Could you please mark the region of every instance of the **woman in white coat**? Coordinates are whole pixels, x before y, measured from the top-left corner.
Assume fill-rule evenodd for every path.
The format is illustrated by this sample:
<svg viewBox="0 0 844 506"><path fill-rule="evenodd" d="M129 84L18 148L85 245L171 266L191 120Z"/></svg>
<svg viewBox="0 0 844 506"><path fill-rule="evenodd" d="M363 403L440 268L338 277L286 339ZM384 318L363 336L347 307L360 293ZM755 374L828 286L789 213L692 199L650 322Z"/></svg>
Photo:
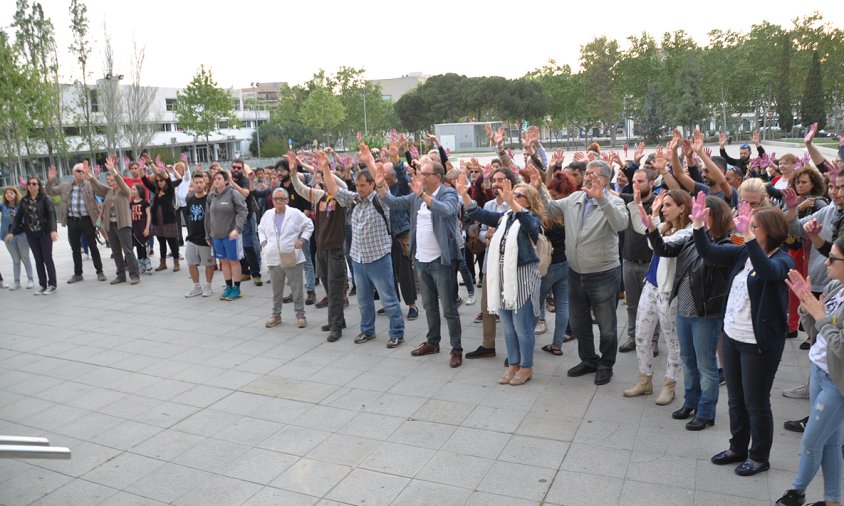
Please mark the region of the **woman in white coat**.
<svg viewBox="0 0 844 506"><path fill-rule="evenodd" d="M288 206L289 196L284 188L276 188L272 194L274 208L265 212L258 227L258 233L266 264L269 269L273 291L273 309L271 317L265 324L268 328L280 325L285 281L289 278L298 328L304 328L308 325L305 315L303 275L305 258L302 247L310 238L314 229L313 221L297 209Z"/></svg>

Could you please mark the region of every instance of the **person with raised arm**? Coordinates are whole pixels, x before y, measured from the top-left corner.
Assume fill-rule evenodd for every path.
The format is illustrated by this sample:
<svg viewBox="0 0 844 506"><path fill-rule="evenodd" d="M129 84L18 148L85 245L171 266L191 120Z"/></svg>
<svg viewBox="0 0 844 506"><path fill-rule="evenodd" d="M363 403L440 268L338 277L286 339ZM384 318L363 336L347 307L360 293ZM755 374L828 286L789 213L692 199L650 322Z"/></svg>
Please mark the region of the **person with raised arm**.
<svg viewBox="0 0 844 506"><path fill-rule="evenodd" d="M535 341L535 324L540 311L540 287L539 260L534 245L539 239L540 221L544 208L538 190L526 184L520 184L513 188L509 180L502 181L500 194L510 209L503 214L482 209L468 197L468 182L462 174L456 186L462 198L468 219L475 219L497 229L489 244L486 283L488 310L501 316L508 358L507 368L499 379L499 384L522 385L532 378Z"/></svg>
<svg viewBox="0 0 844 506"><path fill-rule="evenodd" d="M375 180L371 171L376 165L367 145L361 143L359 157L370 169L359 171L355 179L356 193L339 187L332 174L325 153L317 152L318 163L323 172L325 188L327 192L339 206L346 208L352 230L352 239L350 253L353 262L361 320L360 333L355 339L355 343L360 344L375 339L375 318L374 297L376 289L390 322L387 346L391 348L399 346L404 341L404 321L396 292L390 255L391 243L388 208L380 203L375 190Z"/></svg>
<svg viewBox="0 0 844 506"><path fill-rule="evenodd" d="M414 356L421 356L440 352L441 332L440 303L447 323L451 347L450 366L455 367L462 365L462 329L457 309L456 274L461 251L458 241L460 204L455 190L443 184L444 168L440 163L429 158L423 158L418 165L418 171L412 182L410 194L398 197L394 196L389 192L381 170L369 159L365 160L370 169L374 170L376 187L383 204L391 209L407 210L410 214L411 235L409 253L414 258L422 292L423 306L426 312L428 328L425 341L410 353Z"/></svg>
<svg viewBox="0 0 844 506"><path fill-rule="evenodd" d="M836 169L836 174L844 169L844 135L839 139L838 152L838 160L831 162L826 160L818 148L814 145L813 141L817 133L818 122L812 124L804 139L804 143L811 160L821 173L825 174L831 170Z"/></svg>
<svg viewBox="0 0 844 506"><path fill-rule="evenodd" d="M128 270L130 284L135 285L140 282L138 262L133 250L132 229L132 221L130 205L131 190L117 171L116 167L118 162L117 157L113 155L106 157L105 166L108 171L106 178L107 186L102 184L91 174L87 175L97 194L104 199L102 205L101 220L102 226L108 237L116 270L116 277L111 281L112 285L126 282L126 271Z"/></svg>
<svg viewBox="0 0 844 506"><path fill-rule="evenodd" d="M159 265L154 271L162 271L167 269L167 250L168 244L173 255L173 273L180 270L180 260L178 240L179 232L179 225L177 219L175 205L175 187L181 183L181 175L172 181L166 167L158 159L155 164L150 164L154 178L146 177L141 178L142 183L147 187L153 197L151 204L151 235L157 238L159 245Z"/></svg>
<svg viewBox="0 0 844 506"><path fill-rule="evenodd" d="M788 226L783 212L777 208L754 208L745 200L740 205L735 224L745 243L740 245L714 245L704 228L710 210L696 208L692 214L695 244L699 255L707 261L729 268L734 275L727 301L724 323L723 365L727 386L731 436L729 448L711 457L712 464L723 465L739 462L734 472L741 476L751 476L770 469L769 457L773 436L773 418L770 405L770 392L783 352L787 330L787 288L785 280L794 263L781 247L788 234Z"/></svg>
<svg viewBox="0 0 844 506"><path fill-rule="evenodd" d="M74 273L67 283L75 283L83 280L82 246L80 237L85 236L88 242L98 281L106 281L101 258L97 245L95 224L99 218L100 213L92 186L86 179L86 174L89 170L87 161L73 165L72 181L59 184L57 177L57 169L53 166L49 167L47 186L45 190L48 195L57 195L61 197L61 204L58 212L59 220L68 230L68 240L71 246L74 269Z"/></svg>

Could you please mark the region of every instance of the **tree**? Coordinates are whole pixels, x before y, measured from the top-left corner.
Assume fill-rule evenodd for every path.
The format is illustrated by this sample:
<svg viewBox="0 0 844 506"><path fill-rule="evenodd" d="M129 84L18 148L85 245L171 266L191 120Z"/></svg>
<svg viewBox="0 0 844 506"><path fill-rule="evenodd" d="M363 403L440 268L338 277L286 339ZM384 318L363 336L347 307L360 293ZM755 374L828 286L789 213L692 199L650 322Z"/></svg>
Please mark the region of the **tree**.
<svg viewBox="0 0 844 506"><path fill-rule="evenodd" d="M615 80L617 62L621 59L617 41L608 39L603 35L581 47L580 61L582 69L583 78L588 97L586 105L590 118L601 122L610 129L610 135L611 145L614 146L616 137L616 125L620 117L622 102L618 92Z"/></svg>
<svg viewBox="0 0 844 506"><path fill-rule="evenodd" d="M409 132L417 132L430 131L435 122L432 118L426 101L418 87L402 95L394 105L396 113L404 129Z"/></svg>
<svg viewBox="0 0 844 506"><path fill-rule="evenodd" d="M344 107L339 98L334 95L329 89L320 87L312 90L302 105L299 116L303 124L321 132L326 135L325 142L329 145L331 130L336 128L342 123L346 116L346 112Z"/></svg>
<svg viewBox="0 0 844 506"><path fill-rule="evenodd" d="M121 76L115 75L114 54L107 28L104 24L105 38L103 60L103 71L105 78L97 81L97 95L105 126L103 133L103 145L109 153L116 153L122 141L123 105L123 98L120 85Z"/></svg>
<svg viewBox="0 0 844 506"><path fill-rule="evenodd" d="M660 135L664 129L667 123L667 117L665 113L665 104L664 99L658 86L653 82L647 89L641 116L641 124L642 134L646 141L650 143L658 143Z"/></svg>
<svg viewBox="0 0 844 506"><path fill-rule="evenodd" d="M791 66L791 55L792 49L790 37L786 32L780 38L781 59L780 61L778 81L776 103L776 112L779 118L779 124L782 132L786 133L791 131L794 124L793 109L790 78Z"/></svg>
<svg viewBox="0 0 844 506"><path fill-rule="evenodd" d="M684 125L689 133L706 117L709 111L704 101L703 92L698 83L705 79L696 54L691 51L684 57L680 73L676 81L678 89L677 96L673 109L673 116L675 124Z"/></svg>
<svg viewBox="0 0 844 506"><path fill-rule="evenodd" d="M71 17L71 23L70 27L73 34L73 41L70 47L71 52L75 54L81 70L81 82L77 79L77 87L79 94L79 99L85 123L85 137L87 141L89 163L93 164L94 156L93 151L94 147L93 130L91 122L91 100L92 92L87 85L88 69L88 59L91 51L88 34L87 6L79 0L71 0L69 10Z"/></svg>
<svg viewBox="0 0 844 506"><path fill-rule="evenodd" d="M2 143L0 147L0 158L5 166L13 168L15 182L24 172L25 144L33 128L31 109L34 99L32 92L35 82L35 76L31 69L18 62L13 46L9 43L8 36L4 31L0 31L0 134L2 134Z"/></svg>
<svg viewBox="0 0 844 506"><path fill-rule="evenodd" d="M291 122L278 125L270 123L263 125L259 127L261 139L261 149L262 157L267 158L272 158L282 156L286 153L290 146L295 149L311 144L312 140L318 136L318 132L298 122ZM252 141L250 144L250 151L254 153L257 152L257 129L252 136Z"/></svg>
<svg viewBox="0 0 844 506"><path fill-rule="evenodd" d="M125 99L126 103L125 112L125 137L133 157L139 156L142 150L148 147L154 135L153 125L157 124L162 112L154 107L155 92L154 88L141 85L141 80L145 54L144 48L139 49L136 45L131 65L131 84L126 91Z"/></svg>
<svg viewBox="0 0 844 506"><path fill-rule="evenodd" d="M228 91L218 87L210 69L206 70L203 64L183 92L177 92L176 106L175 111L181 128L195 137L205 139L208 159L213 160L210 143L210 135L220 131L220 122L226 122L230 125L236 124L237 120L234 109L232 96Z"/></svg>
<svg viewBox="0 0 844 506"><path fill-rule="evenodd" d="M823 129L826 124L826 106L823 91L823 83L821 69L820 59L817 51L813 51L812 62L807 75L801 106L801 120L803 125L808 125L817 122L819 129Z"/></svg>

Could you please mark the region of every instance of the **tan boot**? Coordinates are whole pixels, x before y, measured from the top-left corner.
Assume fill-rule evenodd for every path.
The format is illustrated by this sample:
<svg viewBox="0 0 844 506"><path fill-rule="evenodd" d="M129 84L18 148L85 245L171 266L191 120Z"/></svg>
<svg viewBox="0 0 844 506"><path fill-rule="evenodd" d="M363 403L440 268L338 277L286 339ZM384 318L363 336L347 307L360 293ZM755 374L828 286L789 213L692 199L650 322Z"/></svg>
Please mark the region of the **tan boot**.
<svg viewBox="0 0 844 506"><path fill-rule="evenodd" d="M674 390L675 388L676 382L673 380L666 379L658 396L655 402L658 405L666 405L670 403L674 400L675 394Z"/></svg>
<svg viewBox="0 0 844 506"><path fill-rule="evenodd" d="M640 373L637 381L631 389L624 390L623 395L626 397L632 397L644 395L649 395L653 393L652 375Z"/></svg>
<svg viewBox="0 0 844 506"><path fill-rule="evenodd" d="M174 261L173 272L177 272L180 271L180 263L179 258L174 258Z"/></svg>
<svg viewBox="0 0 844 506"><path fill-rule="evenodd" d="M167 264L165 259L163 258L162 258L158 267L154 269L156 270L154 271L162 271L167 269Z"/></svg>

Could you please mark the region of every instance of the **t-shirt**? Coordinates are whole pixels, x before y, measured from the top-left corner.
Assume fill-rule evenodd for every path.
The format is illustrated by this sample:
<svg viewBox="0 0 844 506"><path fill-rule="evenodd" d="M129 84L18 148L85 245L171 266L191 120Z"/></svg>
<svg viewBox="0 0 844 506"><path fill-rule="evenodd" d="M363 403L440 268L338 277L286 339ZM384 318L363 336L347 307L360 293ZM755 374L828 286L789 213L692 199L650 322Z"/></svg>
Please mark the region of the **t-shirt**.
<svg viewBox="0 0 844 506"><path fill-rule="evenodd" d="M145 227L146 223L146 210L149 206L148 202L145 200L141 201L132 201L130 208L133 225L136 223L142 223Z"/></svg>
<svg viewBox="0 0 844 506"><path fill-rule="evenodd" d="M280 213L276 212L274 215L274 224L276 231L280 234L283 224L285 216L285 213Z"/></svg>
<svg viewBox="0 0 844 506"><path fill-rule="evenodd" d="M809 357L812 362L824 371L828 373L827 354L828 345L826 339L820 331L816 336L816 340L809 352ZM840 290L833 298L824 302L825 310L825 314L829 315L835 313L844 301L844 290Z"/></svg>
<svg viewBox="0 0 844 506"><path fill-rule="evenodd" d="M188 232L187 237L187 241L200 246L207 246L205 227L205 219L207 211L207 193L202 197L198 197L194 194L190 194L186 200L186 205L188 212L187 228Z"/></svg>
<svg viewBox="0 0 844 506"><path fill-rule="evenodd" d="M754 272L751 260L748 258L744 267L734 278L728 298L724 322L724 331L732 340L750 344L757 344L753 328L751 309L751 303L747 287L748 277Z"/></svg>
<svg viewBox="0 0 844 506"><path fill-rule="evenodd" d="M316 223L316 246L318 250L343 249L345 245L346 227L346 211L344 207L339 205L333 198L324 197L316 205L317 216Z"/></svg>

